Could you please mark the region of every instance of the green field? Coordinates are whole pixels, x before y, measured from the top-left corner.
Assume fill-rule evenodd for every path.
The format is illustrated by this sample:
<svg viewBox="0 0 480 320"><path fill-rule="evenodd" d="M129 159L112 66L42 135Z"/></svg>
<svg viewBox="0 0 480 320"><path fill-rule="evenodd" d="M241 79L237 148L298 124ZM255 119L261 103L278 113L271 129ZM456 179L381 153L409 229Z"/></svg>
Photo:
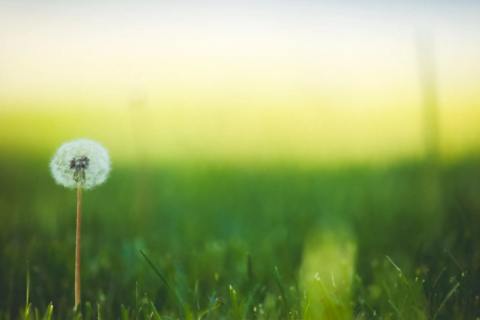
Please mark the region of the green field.
<svg viewBox="0 0 480 320"><path fill-rule="evenodd" d="M475 319L480 316L480 162L478 158L470 158L447 166L411 162L382 167L350 167L342 169L300 169L293 166L273 166L262 168L213 165L174 165L158 167L114 167L110 178L105 185L84 193L82 237L82 301L91 303L91 319L156 319L152 304L162 319L198 319L198 311L214 306L216 297L223 297L223 304L200 318L207 319ZM14 159L3 155L0 167L0 319L34 319L36 308L41 319L49 303L53 303L53 319L73 319L76 193L55 185L48 169L48 159ZM141 249L170 284L171 291L141 255ZM29 316L25 317L27 290L27 269L29 273ZM89 319L90 308L82 305L83 319Z"/></svg>

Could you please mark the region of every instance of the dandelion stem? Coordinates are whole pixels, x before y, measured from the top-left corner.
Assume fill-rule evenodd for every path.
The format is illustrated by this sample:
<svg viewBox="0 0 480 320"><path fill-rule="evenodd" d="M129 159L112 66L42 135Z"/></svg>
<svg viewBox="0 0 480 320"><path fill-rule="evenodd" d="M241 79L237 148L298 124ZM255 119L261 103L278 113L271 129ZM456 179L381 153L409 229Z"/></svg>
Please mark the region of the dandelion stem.
<svg viewBox="0 0 480 320"><path fill-rule="evenodd" d="M81 300L81 285L80 281L81 277L80 269L81 255L81 209L82 191L81 184L78 184L77 193L77 218L76 241L76 245L75 268L75 310L76 310Z"/></svg>

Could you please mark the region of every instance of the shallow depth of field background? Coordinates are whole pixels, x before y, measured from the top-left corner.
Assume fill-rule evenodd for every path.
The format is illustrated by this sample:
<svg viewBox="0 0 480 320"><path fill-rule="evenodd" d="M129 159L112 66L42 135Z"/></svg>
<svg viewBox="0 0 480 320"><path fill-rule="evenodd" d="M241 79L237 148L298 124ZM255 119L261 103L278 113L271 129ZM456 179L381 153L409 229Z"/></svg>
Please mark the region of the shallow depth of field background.
<svg viewBox="0 0 480 320"><path fill-rule="evenodd" d="M198 309L207 308L211 296L228 297L231 284L240 296L251 296L247 318L273 319L287 315L274 272L277 266L290 300L300 304L317 272L330 290L340 292L353 314L369 319L395 319L408 318L467 319L479 317L480 241L480 5L472 1L427 1L419 5L412 1L342 1L333 3L308 1L216 2L91 1L77 2L9 0L0 2L0 318L18 317L25 306L27 259L30 272L30 302L42 311L52 300L57 320L69 316L73 303L76 193L56 185L48 172L49 159L63 142L84 137L99 141L111 152L113 171L105 185L84 193L82 243L83 300L100 306L108 318L120 318L120 305L135 306L135 291L148 294L164 316L177 314L175 301L138 252L142 249L174 285L180 297ZM406 292L388 256L420 290ZM228 302L213 316L230 318Z"/></svg>

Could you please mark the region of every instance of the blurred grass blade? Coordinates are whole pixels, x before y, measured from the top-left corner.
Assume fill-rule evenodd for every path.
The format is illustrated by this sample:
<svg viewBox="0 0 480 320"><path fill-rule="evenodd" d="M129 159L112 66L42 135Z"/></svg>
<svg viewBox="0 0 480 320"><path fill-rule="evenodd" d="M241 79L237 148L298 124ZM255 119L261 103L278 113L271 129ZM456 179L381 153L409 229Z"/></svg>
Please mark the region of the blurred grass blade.
<svg viewBox="0 0 480 320"><path fill-rule="evenodd" d="M83 319L87 320L91 320L92 312L92 308L90 303L88 302L86 302L85 305L85 318Z"/></svg>
<svg viewBox="0 0 480 320"><path fill-rule="evenodd" d="M459 269L461 273L466 275L467 273L465 269L463 268L462 267L458 262L452 255L448 250L444 250L444 251L453 262ZM464 279L476 290L477 287L475 283L471 281L470 277L466 277L465 275Z"/></svg>
<svg viewBox="0 0 480 320"><path fill-rule="evenodd" d="M229 289L231 298L234 315L235 320L242 320L243 318L242 312L241 309L238 304L236 292L231 285L230 285Z"/></svg>
<svg viewBox="0 0 480 320"><path fill-rule="evenodd" d="M232 306L234 311L235 319L237 319L238 311L238 307L237 302L236 293L232 286L230 285L229 289Z"/></svg>
<svg viewBox="0 0 480 320"><path fill-rule="evenodd" d="M199 301L199 282L197 278L195 285L194 292L194 304L195 302L197 306L197 310L201 309L200 308Z"/></svg>
<svg viewBox="0 0 480 320"><path fill-rule="evenodd" d="M30 319L30 309L32 308L32 304L30 303L26 308L25 312L24 313L24 320L26 320Z"/></svg>
<svg viewBox="0 0 480 320"><path fill-rule="evenodd" d="M74 315L74 320L77 320L82 319L81 306L81 302L80 302L75 310Z"/></svg>
<svg viewBox="0 0 480 320"><path fill-rule="evenodd" d="M149 318L149 316L146 308L140 308L140 310L142 313L144 317L144 319L151 319L151 315Z"/></svg>
<svg viewBox="0 0 480 320"><path fill-rule="evenodd" d="M194 320L194 316L190 308L188 303L186 304L185 305L185 319L188 320Z"/></svg>
<svg viewBox="0 0 480 320"><path fill-rule="evenodd" d="M150 305L153 317L156 320L161 320L161 318L155 307L153 303L147 294L145 294L145 296Z"/></svg>
<svg viewBox="0 0 480 320"><path fill-rule="evenodd" d="M122 320L130 320L129 317L129 307L127 310L123 304L121 304L121 308Z"/></svg>
<svg viewBox="0 0 480 320"><path fill-rule="evenodd" d="M457 261L451 254L448 250L445 249L444 251L448 256L454 263L458 268L461 271L459 272L464 272L464 270Z"/></svg>
<svg viewBox="0 0 480 320"><path fill-rule="evenodd" d="M463 315L463 319L467 319L467 311L470 304L471 296L471 291L470 291L463 306L463 310L462 315Z"/></svg>
<svg viewBox="0 0 480 320"><path fill-rule="evenodd" d="M135 319L138 320L139 315L138 317L139 312L138 307L138 282L136 282L136 295L135 299L136 297L135 304Z"/></svg>
<svg viewBox="0 0 480 320"><path fill-rule="evenodd" d="M279 268L275 267L275 273L277 286L279 287L280 292L282 299L282 307L284 308L285 314L288 314L289 310L288 302L286 298L285 293L282 282L281 281L281 277L278 271L278 269Z"/></svg>
<svg viewBox="0 0 480 320"><path fill-rule="evenodd" d="M392 297L391 292L385 281L382 282L386 293L387 293L387 296L389 300L392 300Z"/></svg>
<svg viewBox="0 0 480 320"><path fill-rule="evenodd" d="M97 304L98 318L98 320L102 320L102 316L101 311L100 304Z"/></svg>
<svg viewBox="0 0 480 320"><path fill-rule="evenodd" d="M439 276L437 278L433 286L430 291L429 297L428 298L428 302L425 309L425 312L429 312L428 313L432 319L433 317L433 307L432 309L433 303L433 297L434 299L436 289L439 282L446 269L444 267L441 272ZM426 287L429 289L431 289L427 287L429 286Z"/></svg>
<svg viewBox="0 0 480 320"><path fill-rule="evenodd" d="M150 266L155 272L157 275L165 284L182 308L183 309L185 309L184 305L182 303L178 297L176 293L173 289L169 284L168 282L153 264L143 252L144 251L140 250L141 253L144 257Z"/></svg>
<svg viewBox="0 0 480 320"><path fill-rule="evenodd" d="M410 288L410 287L407 280L402 271L393 261L387 254L386 257L389 261L396 269L399 273L401 277L407 286L409 290Z"/></svg>
<svg viewBox="0 0 480 320"><path fill-rule="evenodd" d="M308 294L307 294L305 307L304 312L303 319L306 320L308 319L309 310L312 297L311 289Z"/></svg>
<svg viewBox="0 0 480 320"><path fill-rule="evenodd" d="M209 303L209 308L211 308L216 302L216 300L217 299L213 300L216 295L216 292L215 291L213 292L211 297L209 297L210 305ZM209 313L207 313L207 318L205 319L209 320L211 316L211 314ZM224 299L219 297L218 299L221 299L223 304L224 300Z"/></svg>
<svg viewBox="0 0 480 320"><path fill-rule="evenodd" d="M27 278L26 289L26 298L25 315L25 319L27 319L29 315L29 311L31 306L29 304L29 294L30 280L29 267L29 263L27 259L26 267L27 271L26 274Z"/></svg>
<svg viewBox="0 0 480 320"><path fill-rule="evenodd" d="M206 309L202 310L197 313L198 319L199 319L204 315L211 311L216 309L224 304L224 300L221 298L217 298L212 306Z"/></svg>
<svg viewBox="0 0 480 320"><path fill-rule="evenodd" d="M251 255L249 254L248 253L247 260L247 272L248 282L252 283L253 279L253 271Z"/></svg>
<svg viewBox="0 0 480 320"><path fill-rule="evenodd" d="M448 294L443 301L439 307L433 318L433 320L435 320L443 306L445 305L446 301L450 298L460 285L461 284L457 283Z"/></svg>
<svg viewBox="0 0 480 320"><path fill-rule="evenodd" d="M332 298L320 278L316 277L315 278L314 283L316 283L319 287L321 291L323 296L322 303L324 307L324 311L325 319L334 320L343 320L343 317L340 315L339 310L339 306Z"/></svg>
<svg viewBox="0 0 480 320"><path fill-rule="evenodd" d="M245 318L246 312L245 307L246 303L246 299L245 296L242 300L242 301L239 307L240 312L240 316L242 320L245 320L246 316Z"/></svg>
<svg viewBox="0 0 480 320"><path fill-rule="evenodd" d="M400 311L391 300L388 300L389 303L392 307L397 313L399 317L399 318L403 320L404 319L402 313Z"/></svg>
<svg viewBox="0 0 480 320"><path fill-rule="evenodd" d="M245 310L245 316L247 316L249 310L255 295L258 290L259 290L260 286L259 284L256 284L254 288L250 293L246 302L245 306L243 310Z"/></svg>
<svg viewBox="0 0 480 320"><path fill-rule="evenodd" d="M52 301L48 306L43 318L43 320L51 320L52 314L53 312L53 308Z"/></svg>

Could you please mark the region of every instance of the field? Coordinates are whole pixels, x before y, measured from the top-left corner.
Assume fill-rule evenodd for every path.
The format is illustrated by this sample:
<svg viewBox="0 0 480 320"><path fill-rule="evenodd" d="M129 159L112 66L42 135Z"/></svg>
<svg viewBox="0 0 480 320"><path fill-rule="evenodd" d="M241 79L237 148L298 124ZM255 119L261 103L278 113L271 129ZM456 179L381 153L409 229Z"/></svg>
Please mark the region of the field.
<svg viewBox="0 0 480 320"><path fill-rule="evenodd" d="M292 1L155 1L147 0L49 1L0 0L0 320L476 320L480 320L480 21L480 1ZM101 143L96 161L89 148L62 154L63 161L54 161L53 179L50 165L60 145L82 137ZM83 179L81 251L77 247L77 192L56 184L59 176L73 188ZM109 175L107 182L91 191L88 187ZM78 290L78 268L81 268L81 290Z"/></svg>
<svg viewBox="0 0 480 320"><path fill-rule="evenodd" d="M480 196L480 160L472 156L447 165L411 161L383 166L346 166L334 169L302 168L285 165L261 167L212 164L143 166L139 167L114 165L111 177L105 185L84 193L82 237L82 301L90 304L82 306L83 319L191 319L202 315L201 310L212 308L202 319L473 319L480 317ZM75 227L76 192L56 186L48 170L48 157L19 158L3 155L0 164L0 319L35 318L35 309L41 319L51 301L53 305L52 319L73 319ZM27 296L31 307L25 317ZM159 274L149 264L140 251L146 255Z"/></svg>

